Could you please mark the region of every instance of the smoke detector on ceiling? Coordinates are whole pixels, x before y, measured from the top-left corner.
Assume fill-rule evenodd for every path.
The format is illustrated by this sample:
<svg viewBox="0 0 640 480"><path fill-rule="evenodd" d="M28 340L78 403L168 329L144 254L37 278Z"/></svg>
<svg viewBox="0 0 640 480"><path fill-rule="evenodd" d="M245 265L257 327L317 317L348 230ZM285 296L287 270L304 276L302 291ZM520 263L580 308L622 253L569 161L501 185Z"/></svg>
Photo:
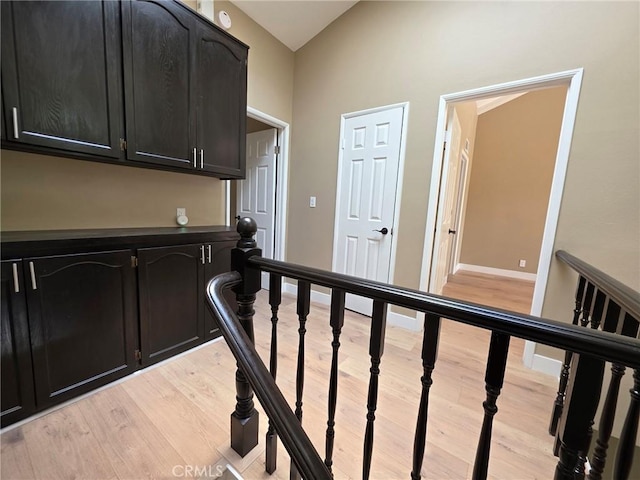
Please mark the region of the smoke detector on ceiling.
<svg viewBox="0 0 640 480"><path fill-rule="evenodd" d="M230 28L232 24L231 19L229 15L226 11L222 10L218 12L218 19L220 24L223 28L228 29Z"/></svg>

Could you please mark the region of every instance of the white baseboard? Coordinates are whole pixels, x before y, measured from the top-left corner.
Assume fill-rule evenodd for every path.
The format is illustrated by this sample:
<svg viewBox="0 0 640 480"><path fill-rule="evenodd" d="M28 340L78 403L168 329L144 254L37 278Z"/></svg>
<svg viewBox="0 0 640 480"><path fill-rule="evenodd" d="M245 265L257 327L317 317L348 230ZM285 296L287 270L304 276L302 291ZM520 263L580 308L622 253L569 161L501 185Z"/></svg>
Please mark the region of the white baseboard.
<svg viewBox="0 0 640 480"><path fill-rule="evenodd" d="M389 307L387 315L387 321L389 325L398 327L406 329L411 331L418 332L422 330L422 324L417 318L391 311Z"/></svg>
<svg viewBox="0 0 640 480"><path fill-rule="evenodd" d="M454 274L460 270L488 274L535 282L536 280L536 274L518 271L475 265L459 263L454 267Z"/></svg>
<svg viewBox="0 0 640 480"><path fill-rule="evenodd" d="M543 356L538 354L534 354L532 360L530 369L543 373L559 378L563 365L562 361Z"/></svg>
<svg viewBox="0 0 640 480"><path fill-rule="evenodd" d="M387 316L387 321L388 325L401 327L411 331L421 331L422 327L421 323L417 318L394 312L388 307ZM312 289L311 292L311 301L324 305L330 305L331 301L331 296L326 293L316 291ZM284 284L283 292L297 295L297 284L285 283Z"/></svg>

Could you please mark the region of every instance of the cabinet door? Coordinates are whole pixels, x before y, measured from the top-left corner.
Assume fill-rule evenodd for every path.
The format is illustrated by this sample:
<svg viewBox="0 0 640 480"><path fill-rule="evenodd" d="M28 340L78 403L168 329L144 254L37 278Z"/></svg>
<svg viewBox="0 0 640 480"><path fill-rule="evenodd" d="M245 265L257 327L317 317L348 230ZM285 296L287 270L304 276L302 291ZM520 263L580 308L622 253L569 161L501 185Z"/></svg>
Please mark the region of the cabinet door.
<svg viewBox="0 0 640 480"><path fill-rule="evenodd" d="M139 269L140 325L143 366L162 360L201 343L204 338L204 291L202 286L204 281L204 257L202 245L185 245L179 246L139 249L138 254Z"/></svg>
<svg viewBox="0 0 640 480"><path fill-rule="evenodd" d="M35 411L35 403L31 351L24 290L25 286L22 271L22 261L1 261L1 386L0 390L1 398L1 423L2 427L24 418Z"/></svg>
<svg viewBox="0 0 640 480"><path fill-rule="evenodd" d="M197 124L198 134L198 168L202 157L202 168L207 171L214 172L225 178L244 178L245 166L247 90L247 49L210 25L198 22L197 82L198 110Z"/></svg>
<svg viewBox="0 0 640 480"><path fill-rule="evenodd" d="M119 158L121 154L119 142L123 118L121 68L121 51L118 3L110 1L2 1L2 81L4 97L5 119L9 124L8 139L15 142L99 155L105 157Z"/></svg>
<svg viewBox="0 0 640 480"><path fill-rule="evenodd" d="M136 289L134 269L131 264L131 250L111 252L34 258L24 260L25 274L27 278L27 295L37 403L39 408L46 407L78 395L130 373L136 368L135 352L138 344L136 306Z"/></svg>
<svg viewBox="0 0 640 480"><path fill-rule="evenodd" d="M206 293L206 287L209 281L214 277L222 273L230 272L231 251L236 245L235 241L217 242L206 245L207 251L205 270L205 280L203 284ZM207 305L205 303L205 338L207 340L217 337L221 335L217 320L215 319ZM230 289L225 292L225 297L228 303L234 312L237 312L237 305L235 295ZM207 302L205 292L205 302Z"/></svg>
<svg viewBox="0 0 640 480"><path fill-rule="evenodd" d="M193 75L195 32L195 18L174 2L148 1L122 2L123 22L123 43L125 74L125 88L127 131L127 156L129 160L189 169L194 168L195 154L195 99L191 98L195 86Z"/></svg>

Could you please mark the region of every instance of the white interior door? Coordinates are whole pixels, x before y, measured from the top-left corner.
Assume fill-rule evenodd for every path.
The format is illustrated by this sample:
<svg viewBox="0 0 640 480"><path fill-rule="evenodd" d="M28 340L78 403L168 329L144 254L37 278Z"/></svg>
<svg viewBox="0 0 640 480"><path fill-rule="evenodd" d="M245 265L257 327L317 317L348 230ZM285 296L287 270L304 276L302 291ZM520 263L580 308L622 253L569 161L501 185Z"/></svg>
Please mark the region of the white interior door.
<svg viewBox="0 0 640 480"><path fill-rule="evenodd" d="M348 118L343 122L342 153L339 169L337 190L336 225L334 244L334 271L378 281L389 282L393 225L403 123L403 106ZM367 315L371 315L372 301L361 297L347 294L346 307Z"/></svg>
<svg viewBox="0 0 640 480"><path fill-rule="evenodd" d="M451 252L454 237L457 233L456 228L456 202L458 195L458 172L460 160L461 126L454 108L444 153L443 170L441 180L437 228L435 240L433 258L436 262L432 266L432 272L429 292L440 294L449 274Z"/></svg>
<svg viewBox="0 0 640 480"><path fill-rule="evenodd" d="M277 133L275 128L246 135L246 178L241 180L237 193L237 215L253 217L258 226L256 237L258 247L262 249L262 255L266 258L273 258L274 252L274 225L275 203L276 157L275 149ZM262 273L262 288L268 288L268 273Z"/></svg>

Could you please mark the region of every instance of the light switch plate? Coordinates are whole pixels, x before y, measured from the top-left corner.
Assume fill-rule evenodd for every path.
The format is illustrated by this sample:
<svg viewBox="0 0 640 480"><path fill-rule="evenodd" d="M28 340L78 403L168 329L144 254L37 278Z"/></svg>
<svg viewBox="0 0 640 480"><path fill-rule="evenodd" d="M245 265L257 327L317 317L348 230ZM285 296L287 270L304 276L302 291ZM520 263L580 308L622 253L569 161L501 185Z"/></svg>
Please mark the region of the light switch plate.
<svg viewBox="0 0 640 480"><path fill-rule="evenodd" d="M314 196L310 196L309 206L312 208L315 208L316 206L316 197Z"/></svg>

